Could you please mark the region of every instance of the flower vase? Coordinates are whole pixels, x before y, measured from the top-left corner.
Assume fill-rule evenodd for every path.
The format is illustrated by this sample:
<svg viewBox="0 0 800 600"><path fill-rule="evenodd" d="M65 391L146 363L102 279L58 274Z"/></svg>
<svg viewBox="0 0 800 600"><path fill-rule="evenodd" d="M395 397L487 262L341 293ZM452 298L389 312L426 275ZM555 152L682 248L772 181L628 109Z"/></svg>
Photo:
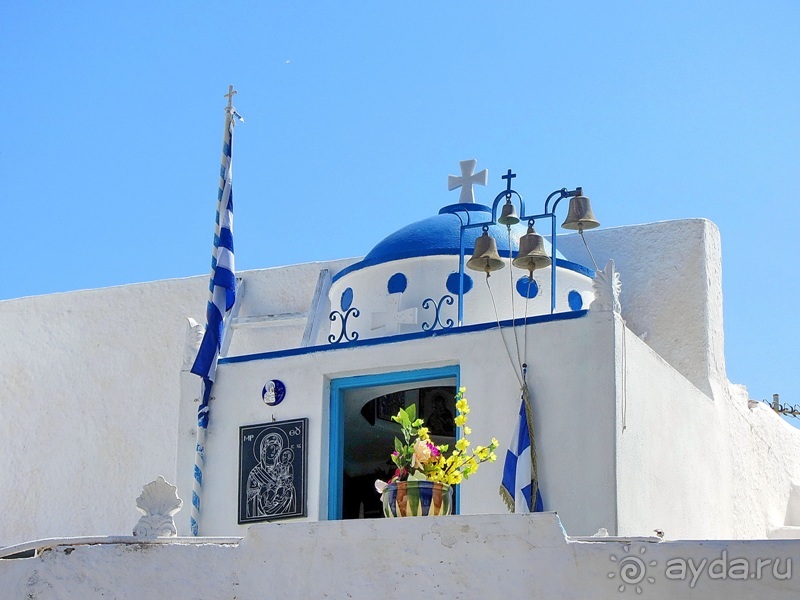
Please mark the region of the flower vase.
<svg viewBox="0 0 800 600"><path fill-rule="evenodd" d="M384 517L429 516L435 516L452 514L453 500L453 490L450 485L437 482L409 480L410 481L398 481L387 485L382 494Z"/></svg>

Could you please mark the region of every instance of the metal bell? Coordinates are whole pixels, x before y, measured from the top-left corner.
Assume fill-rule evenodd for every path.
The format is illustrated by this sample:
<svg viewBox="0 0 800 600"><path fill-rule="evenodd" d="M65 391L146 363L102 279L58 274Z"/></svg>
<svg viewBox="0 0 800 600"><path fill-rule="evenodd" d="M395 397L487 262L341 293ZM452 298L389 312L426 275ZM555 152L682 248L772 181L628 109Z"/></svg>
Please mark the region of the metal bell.
<svg viewBox="0 0 800 600"><path fill-rule="evenodd" d="M520 238L519 245L520 250L516 258L513 259L512 264L518 268L528 270L531 277L534 270L547 267L552 263L551 259L545 251L543 238L535 232L533 225L529 225L526 234Z"/></svg>
<svg viewBox="0 0 800 600"><path fill-rule="evenodd" d="M572 230L577 230L581 232L585 229L592 229L600 226L600 224L596 219L592 211L589 199L582 195L582 189L578 188L579 195L571 198L567 216L561 228Z"/></svg>
<svg viewBox="0 0 800 600"><path fill-rule="evenodd" d="M516 213L515 206L508 197L502 209L501 216L497 219L497 223L508 226L514 225L520 222L520 220Z"/></svg>
<svg viewBox="0 0 800 600"><path fill-rule="evenodd" d="M472 270L486 272L488 274L493 271L499 270L505 266L504 262L499 255L497 249L496 241L484 230L483 235L476 240L473 254L467 263L467 267Z"/></svg>

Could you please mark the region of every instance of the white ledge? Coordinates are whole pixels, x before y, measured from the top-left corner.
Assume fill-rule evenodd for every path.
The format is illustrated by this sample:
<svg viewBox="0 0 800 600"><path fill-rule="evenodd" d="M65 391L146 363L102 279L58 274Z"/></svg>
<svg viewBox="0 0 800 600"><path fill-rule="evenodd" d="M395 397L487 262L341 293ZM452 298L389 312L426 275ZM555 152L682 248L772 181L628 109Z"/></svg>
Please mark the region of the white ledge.
<svg viewBox="0 0 800 600"><path fill-rule="evenodd" d="M168 537L144 538L132 536L97 536L93 537L61 537L40 539L6 547L0 548L0 560L14 555L27 553L33 551L37 555L46 550L61 546L77 546L107 544L167 544L186 545L201 544L238 545L241 541L242 537Z"/></svg>

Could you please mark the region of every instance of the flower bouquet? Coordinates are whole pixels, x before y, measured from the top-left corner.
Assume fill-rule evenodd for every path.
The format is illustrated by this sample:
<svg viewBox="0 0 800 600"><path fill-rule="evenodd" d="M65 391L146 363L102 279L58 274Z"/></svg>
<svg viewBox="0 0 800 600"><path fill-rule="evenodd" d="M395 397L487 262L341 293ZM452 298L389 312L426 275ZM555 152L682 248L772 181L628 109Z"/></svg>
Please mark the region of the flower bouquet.
<svg viewBox="0 0 800 600"><path fill-rule="evenodd" d="M436 445L431 439L429 430L422 419L417 418L415 404L401 410L391 419L401 426L403 441L395 437L395 449L390 456L397 468L389 483L379 480L375 484L376 490L382 495L385 516L430 515L449 514L452 510L452 488L475 473L483 462L496 460L497 440L493 438L488 446L477 446L470 450L471 443L467 437L471 434L471 428L467 424L467 416L470 411L468 401L464 396L466 389L462 386L455 397L457 414L453 421L461 436L455 443L455 448L448 454L449 444Z"/></svg>

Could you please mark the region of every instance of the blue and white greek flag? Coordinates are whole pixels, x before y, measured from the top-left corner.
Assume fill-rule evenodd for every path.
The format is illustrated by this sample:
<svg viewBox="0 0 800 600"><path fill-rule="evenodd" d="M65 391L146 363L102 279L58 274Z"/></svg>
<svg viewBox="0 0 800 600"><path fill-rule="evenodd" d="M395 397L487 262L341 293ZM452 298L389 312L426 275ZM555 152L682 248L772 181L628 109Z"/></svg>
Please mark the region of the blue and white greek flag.
<svg viewBox="0 0 800 600"><path fill-rule="evenodd" d="M209 287L210 297L207 307L207 323L206 330L191 372L200 376L207 382L214 382L219 352L223 336L224 315L234 306L236 289L234 259L233 234L232 152L233 133L235 119L230 117L223 147L220 188L218 194L218 210L216 216L217 226L214 241L214 249L212 259L212 268Z"/></svg>
<svg viewBox="0 0 800 600"><path fill-rule="evenodd" d="M543 504L538 484L537 462L534 442L531 435L533 431L532 414L527 386L523 390L519 414L515 431L505 458L500 494L504 500L510 512L517 513L543 511ZM536 502L531 502L534 497Z"/></svg>
<svg viewBox="0 0 800 600"><path fill-rule="evenodd" d="M224 315L234 306L236 291L233 239L232 147L235 117L241 119L231 105L229 100L221 162L216 221L209 289L206 330L191 371L203 378L202 401L198 408L198 426L196 436L196 450L190 524L192 535L198 536L205 451L205 435L209 420L209 409L210 395L215 377L218 359L224 332ZM229 99L234 94L232 85L229 89Z"/></svg>

